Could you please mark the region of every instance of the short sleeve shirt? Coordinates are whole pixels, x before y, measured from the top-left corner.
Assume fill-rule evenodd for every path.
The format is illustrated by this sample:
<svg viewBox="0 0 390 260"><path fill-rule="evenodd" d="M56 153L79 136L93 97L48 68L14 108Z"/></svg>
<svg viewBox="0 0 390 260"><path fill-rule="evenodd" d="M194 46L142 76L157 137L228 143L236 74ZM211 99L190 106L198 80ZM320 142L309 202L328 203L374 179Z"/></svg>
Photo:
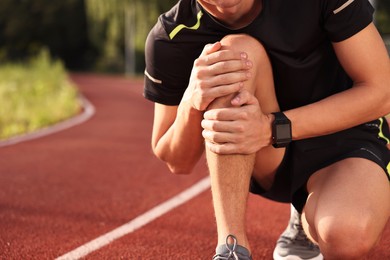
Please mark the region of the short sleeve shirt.
<svg viewBox="0 0 390 260"><path fill-rule="evenodd" d="M260 14L246 27L236 30L229 29L210 16L195 0L181 0L169 11L160 16L157 23L150 32L145 45L146 61L144 95L148 100L167 105L178 105L187 87L194 61L200 54L206 44L215 42L230 34L245 33L259 40L264 46L269 56L273 69L275 88L278 101L282 111L306 105L347 89L352 86L352 81L343 69L338 61L331 43L342 41L354 35L369 25L372 21L373 8L367 0L263 0L263 8Z"/></svg>

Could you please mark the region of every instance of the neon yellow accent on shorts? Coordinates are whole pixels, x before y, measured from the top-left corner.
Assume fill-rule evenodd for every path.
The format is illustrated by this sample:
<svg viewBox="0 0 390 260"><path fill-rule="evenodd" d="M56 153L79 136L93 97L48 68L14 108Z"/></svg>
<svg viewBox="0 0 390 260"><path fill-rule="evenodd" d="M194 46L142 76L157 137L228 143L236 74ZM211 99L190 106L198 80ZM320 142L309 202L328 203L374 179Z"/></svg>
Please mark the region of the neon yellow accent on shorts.
<svg viewBox="0 0 390 260"><path fill-rule="evenodd" d="M379 133L379 137L384 139L387 143L388 144L390 143L390 139L384 135L382 128L383 128L384 119L383 118L379 118L380 122ZM389 166L388 167L389 169Z"/></svg>
<svg viewBox="0 0 390 260"><path fill-rule="evenodd" d="M384 141L385 139L388 145L390 143L390 139L384 135L382 128L383 130L383 124L385 119L383 118L379 118L380 124L379 131L380 129L379 136L379 137L384 139ZM387 170L387 174L389 178L390 181L390 163L389 163L386 168Z"/></svg>
<svg viewBox="0 0 390 260"><path fill-rule="evenodd" d="M390 162L387 166L387 174L390 179Z"/></svg>
<svg viewBox="0 0 390 260"><path fill-rule="evenodd" d="M203 15L202 11L199 11L197 15L197 22L194 26L190 27L187 26L183 24L178 25L169 35L169 36L171 40L184 28L192 30L197 30L200 26L200 20Z"/></svg>

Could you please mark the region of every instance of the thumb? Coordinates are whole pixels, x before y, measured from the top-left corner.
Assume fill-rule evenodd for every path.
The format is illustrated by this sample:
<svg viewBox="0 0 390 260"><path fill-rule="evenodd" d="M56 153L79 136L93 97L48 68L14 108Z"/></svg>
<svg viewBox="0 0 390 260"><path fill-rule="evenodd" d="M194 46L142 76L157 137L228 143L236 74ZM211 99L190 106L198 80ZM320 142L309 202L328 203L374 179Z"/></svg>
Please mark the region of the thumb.
<svg viewBox="0 0 390 260"><path fill-rule="evenodd" d="M204 47L203 52L205 54L210 54L217 51L221 49L222 46L220 42L215 42L217 43L208 44Z"/></svg>

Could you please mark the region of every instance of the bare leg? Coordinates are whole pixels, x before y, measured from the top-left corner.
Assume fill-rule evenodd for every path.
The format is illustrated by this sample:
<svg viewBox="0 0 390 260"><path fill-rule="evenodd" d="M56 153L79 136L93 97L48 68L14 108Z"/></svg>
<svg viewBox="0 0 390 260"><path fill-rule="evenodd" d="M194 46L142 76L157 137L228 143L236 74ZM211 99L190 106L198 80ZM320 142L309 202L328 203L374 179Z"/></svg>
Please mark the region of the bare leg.
<svg viewBox="0 0 390 260"><path fill-rule="evenodd" d="M206 153L211 179L214 208L216 217L218 236L218 244L224 244L227 236L231 233L237 237L239 244L249 249L249 245L246 234L245 227L245 217L250 178L255 171L258 176L271 175L280 163L284 150L277 151L270 146L260 151L269 153L269 158L275 157L271 166L264 164L265 169L260 168L262 163L256 162L261 156L255 154L245 155L218 155L206 149ZM245 87L258 98L260 104L263 112L268 113L280 110L275 97L271 67L268 58L264 49L260 43L251 37L243 35L232 35L224 38L221 42L224 48L247 52L250 59L253 63L252 74L257 74L252 76L251 80L245 83ZM216 99L208 108L209 109L224 107L230 107L231 96Z"/></svg>
<svg viewBox="0 0 390 260"><path fill-rule="evenodd" d="M325 259L329 260L334 259L362 259L374 246L380 237L383 230L389 218L390 212L390 206L389 202L390 194L390 187L386 176L381 168L377 165L369 160L358 158L350 158L336 163L319 171L314 175L310 179L307 186L310 195L304 210L304 222L306 222L306 231L318 242Z"/></svg>

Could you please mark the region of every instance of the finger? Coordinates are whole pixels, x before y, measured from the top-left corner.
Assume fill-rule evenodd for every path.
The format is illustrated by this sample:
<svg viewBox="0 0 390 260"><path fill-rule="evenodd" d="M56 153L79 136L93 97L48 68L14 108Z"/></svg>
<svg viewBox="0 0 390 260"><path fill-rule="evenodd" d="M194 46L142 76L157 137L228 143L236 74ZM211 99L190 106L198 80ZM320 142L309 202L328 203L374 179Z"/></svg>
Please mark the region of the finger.
<svg viewBox="0 0 390 260"><path fill-rule="evenodd" d="M226 60L220 61L211 65L210 65L209 69L214 75L225 74L231 72L247 71L247 70L251 69L253 65L251 61L244 59L233 59L231 60Z"/></svg>
<svg viewBox="0 0 390 260"><path fill-rule="evenodd" d="M242 108L236 107L231 107L229 108L218 108L209 110L204 113L204 119L209 120L228 121L233 121L238 120L242 118L242 116L240 116L240 109Z"/></svg>
<svg viewBox="0 0 390 260"><path fill-rule="evenodd" d="M206 110L210 103L214 100L221 97L236 93L242 89L244 84L240 83L235 83L237 84L230 84L232 85L213 87L206 88L204 84L202 88L199 88L192 92L197 93L198 97L197 101L194 101L195 106L198 110L202 111ZM187 100L191 99L189 92L185 92L184 97L183 95L183 100Z"/></svg>
<svg viewBox="0 0 390 260"><path fill-rule="evenodd" d="M249 80L252 76L252 74L248 71L240 71L236 72L232 72L223 74L216 75L208 79L208 84L211 86L215 86L215 87L240 83Z"/></svg>
<svg viewBox="0 0 390 260"><path fill-rule="evenodd" d="M214 99L222 97L239 92L244 86L245 85L241 82L239 82L237 83L231 84L218 86L207 89L207 94L206 92L204 96L206 96L212 98L214 101Z"/></svg>
<svg viewBox="0 0 390 260"><path fill-rule="evenodd" d="M216 52L220 51L222 46L220 42L218 42L214 43L206 44L203 49L199 57L194 61L194 65L207 65L208 63L209 58L208 56L215 52Z"/></svg>
<svg viewBox="0 0 390 260"><path fill-rule="evenodd" d="M217 132L205 130L203 130L202 133L203 138L207 141L213 143L223 144L224 143L235 143L237 142L233 139L234 137L234 135L230 133L221 132Z"/></svg>
<svg viewBox="0 0 390 260"><path fill-rule="evenodd" d="M256 97L246 89L242 89L242 91L241 91L232 99L231 104L235 106L250 105L254 105L258 103L258 101Z"/></svg>
<svg viewBox="0 0 390 260"><path fill-rule="evenodd" d="M209 45L207 45L203 50L196 62L197 65L210 65L214 64L218 62L232 60L248 60L248 55L244 52L240 52L229 50L225 50L217 49L221 46L217 43Z"/></svg>
<svg viewBox="0 0 390 260"><path fill-rule="evenodd" d="M218 79L213 78L206 80L203 81L198 90L201 95L203 99L212 100L232 94L236 93L240 91L244 88L244 83L241 81L245 81L247 76L243 75L241 77L237 76L233 79L231 78L229 79L221 77ZM229 81L233 81L232 83ZM236 81L238 82L233 82Z"/></svg>
<svg viewBox="0 0 390 260"><path fill-rule="evenodd" d="M248 55L244 52L240 52L229 50L220 50L206 56L208 64L212 64L223 61L234 60L248 60Z"/></svg>
<svg viewBox="0 0 390 260"><path fill-rule="evenodd" d="M223 121L211 120L203 119L201 123L201 125L204 130L216 132L221 133L242 133L245 131L244 126L236 121ZM227 142L236 142L238 138L229 137L229 139L221 140L217 140L215 141L222 142L220 141Z"/></svg>
<svg viewBox="0 0 390 260"><path fill-rule="evenodd" d="M210 55L211 54L220 50L221 50L222 46L220 42L216 42L214 43L210 43L205 45L199 57L206 56Z"/></svg>
<svg viewBox="0 0 390 260"><path fill-rule="evenodd" d="M222 132L229 132L232 127L228 125L230 123L228 122L211 120L204 119L201 123L202 128L207 131Z"/></svg>
<svg viewBox="0 0 390 260"><path fill-rule="evenodd" d="M248 57L246 53L234 52L230 50L218 50L218 45L210 45L204 49L202 53L194 62L194 67L205 66L210 66L217 63L231 61L238 61L239 63L246 64L247 67L249 65L251 68L253 63L249 62L248 64ZM211 52L215 50L216 50L218 51L213 52Z"/></svg>
<svg viewBox="0 0 390 260"><path fill-rule="evenodd" d="M224 154L226 155L231 154L235 154L239 153L237 151L236 145L229 143L225 143L221 144L209 142L206 141L205 144L206 144L206 148L213 152L213 153L220 154Z"/></svg>

